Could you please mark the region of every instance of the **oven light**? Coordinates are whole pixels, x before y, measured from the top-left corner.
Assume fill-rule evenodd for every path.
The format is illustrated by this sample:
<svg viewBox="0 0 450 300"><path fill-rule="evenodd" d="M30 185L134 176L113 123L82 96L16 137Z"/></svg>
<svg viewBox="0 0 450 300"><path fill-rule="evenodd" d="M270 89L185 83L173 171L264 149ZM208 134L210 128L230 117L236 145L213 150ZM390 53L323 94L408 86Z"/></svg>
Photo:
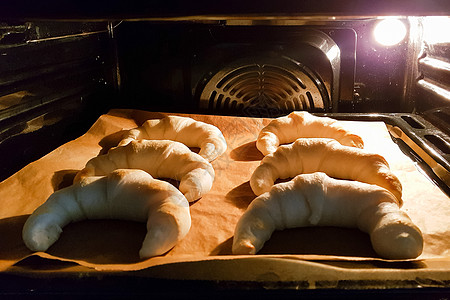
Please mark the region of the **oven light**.
<svg viewBox="0 0 450 300"><path fill-rule="evenodd" d="M392 46L397 44L401 42L405 37L407 32L405 24L397 18L386 18L378 22L375 27L373 32L375 40L379 43L384 46Z"/></svg>

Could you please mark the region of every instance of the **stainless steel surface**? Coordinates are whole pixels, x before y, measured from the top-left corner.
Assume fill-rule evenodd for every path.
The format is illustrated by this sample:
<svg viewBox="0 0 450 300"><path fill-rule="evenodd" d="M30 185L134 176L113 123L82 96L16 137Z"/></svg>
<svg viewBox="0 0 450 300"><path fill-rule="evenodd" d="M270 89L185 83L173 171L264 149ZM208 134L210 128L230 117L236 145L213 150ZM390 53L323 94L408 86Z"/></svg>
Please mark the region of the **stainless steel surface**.
<svg viewBox="0 0 450 300"><path fill-rule="evenodd" d="M212 112L218 112L222 109L241 112L246 109L267 109L278 110L279 114L285 113L295 110L322 111L337 111L339 94L341 57L340 48L330 36L319 30L307 29L298 31L296 40L298 51L317 51L321 54L317 59L322 58L327 67L326 71L318 69L319 63L315 63L316 69L312 69L300 61L272 52L265 55L257 55L250 57L242 57L238 54L236 60L228 64L210 78L204 78L203 81L208 81L200 97L200 107L204 109L208 108ZM320 72L329 72L328 77ZM329 82L323 80L323 78L330 78Z"/></svg>
<svg viewBox="0 0 450 300"><path fill-rule="evenodd" d="M207 110L219 112L243 113L250 110L272 110L282 113L294 110L322 111L331 109L328 93L324 83L305 67L298 63L285 58L275 60L268 58L251 58L238 61L228 65L213 76L206 85L200 97L200 107Z"/></svg>

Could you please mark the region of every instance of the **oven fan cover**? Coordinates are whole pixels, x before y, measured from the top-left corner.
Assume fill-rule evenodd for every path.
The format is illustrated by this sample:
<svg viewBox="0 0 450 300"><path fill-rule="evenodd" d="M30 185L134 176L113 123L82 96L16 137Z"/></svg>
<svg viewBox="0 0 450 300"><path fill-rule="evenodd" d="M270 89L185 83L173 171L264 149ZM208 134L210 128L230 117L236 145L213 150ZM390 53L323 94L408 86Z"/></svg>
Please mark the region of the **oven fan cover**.
<svg viewBox="0 0 450 300"><path fill-rule="evenodd" d="M328 91L324 83L314 72L304 65L291 59L283 57L279 59L255 58L240 60L228 65L208 78L202 80L206 83L200 94L200 108L205 109L213 113L237 114L251 116L273 117L285 114L295 110L304 110L314 112L321 112L330 110L330 99Z"/></svg>

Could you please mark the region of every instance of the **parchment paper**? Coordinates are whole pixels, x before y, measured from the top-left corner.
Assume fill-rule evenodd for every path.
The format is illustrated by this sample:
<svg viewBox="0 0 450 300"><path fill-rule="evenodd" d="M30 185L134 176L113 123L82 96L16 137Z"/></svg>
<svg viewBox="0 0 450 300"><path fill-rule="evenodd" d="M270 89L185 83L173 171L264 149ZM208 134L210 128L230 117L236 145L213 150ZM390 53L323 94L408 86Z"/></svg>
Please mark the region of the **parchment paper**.
<svg viewBox="0 0 450 300"><path fill-rule="evenodd" d="M45 253L32 253L22 242L21 231L26 218L55 191L70 184L76 172L82 168L89 159L106 151L117 143L120 131L136 127L149 118L160 118L164 114L132 110L112 110L108 114L101 116L86 134L56 149L52 152L27 166L0 184L0 272L31 255L57 260L74 262L82 266L103 270L140 270L154 266L201 261L213 261L247 259L256 261L284 258L314 261L382 261L372 249L368 235L357 230L329 227L301 228L275 232L257 256L235 256L230 253L235 224L250 202L256 197L251 190L248 180L263 156L256 148L255 143L259 130L268 123L270 119L197 115L185 115L217 126L223 133L228 144L227 151L213 162L216 175L212 190L201 199L191 204L192 227L187 236L170 251L164 255L146 260L139 260L138 253L146 231L145 224L115 220L90 220L67 225L59 240ZM345 125L363 138L366 149L383 155L402 183L404 204L402 209L407 212L415 224L422 230L425 240L424 253L415 261L450 261L450 199L418 171L410 159L404 155L390 138L384 122L364 122L342 121Z"/></svg>

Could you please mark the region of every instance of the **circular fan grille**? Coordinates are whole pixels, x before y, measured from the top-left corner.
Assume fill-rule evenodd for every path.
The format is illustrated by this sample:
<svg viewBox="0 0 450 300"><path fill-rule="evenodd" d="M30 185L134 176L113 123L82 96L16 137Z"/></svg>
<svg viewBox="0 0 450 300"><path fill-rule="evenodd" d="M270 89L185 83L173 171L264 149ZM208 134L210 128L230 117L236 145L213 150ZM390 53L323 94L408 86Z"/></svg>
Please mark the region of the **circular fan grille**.
<svg viewBox="0 0 450 300"><path fill-rule="evenodd" d="M274 62L259 61L250 63L240 62L226 67L210 78L203 90L200 97L200 106L214 112L238 113L239 114L269 116L286 113L294 110L323 111L327 109L329 100L328 93L322 81L303 65L285 59Z"/></svg>

